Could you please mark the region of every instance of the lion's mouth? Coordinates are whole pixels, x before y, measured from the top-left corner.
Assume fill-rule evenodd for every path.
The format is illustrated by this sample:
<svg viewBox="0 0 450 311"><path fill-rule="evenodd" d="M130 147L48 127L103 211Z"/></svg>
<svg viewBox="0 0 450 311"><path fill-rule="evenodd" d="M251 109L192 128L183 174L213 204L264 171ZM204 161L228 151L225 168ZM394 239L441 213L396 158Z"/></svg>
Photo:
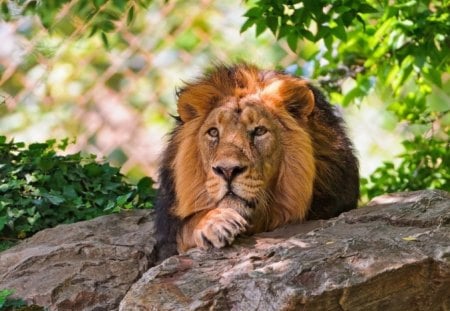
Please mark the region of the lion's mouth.
<svg viewBox="0 0 450 311"><path fill-rule="evenodd" d="M248 200L238 195L234 192L231 190L230 190L218 201L219 205L222 201L226 200L239 201L239 202L244 204L246 207L250 208L254 208L255 206L255 202Z"/></svg>

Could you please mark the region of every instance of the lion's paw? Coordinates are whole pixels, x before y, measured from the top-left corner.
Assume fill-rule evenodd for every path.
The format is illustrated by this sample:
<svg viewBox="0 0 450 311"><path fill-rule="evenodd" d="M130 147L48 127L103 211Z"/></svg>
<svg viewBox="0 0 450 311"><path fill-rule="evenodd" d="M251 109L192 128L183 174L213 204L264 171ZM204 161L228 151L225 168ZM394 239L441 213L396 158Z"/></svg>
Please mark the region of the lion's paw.
<svg viewBox="0 0 450 311"><path fill-rule="evenodd" d="M195 242L198 248L207 249L211 247L221 248L232 243L237 235L246 231L248 224L246 220L236 211L230 208L217 208L208 212L199 222L193 232Z"/></svg>

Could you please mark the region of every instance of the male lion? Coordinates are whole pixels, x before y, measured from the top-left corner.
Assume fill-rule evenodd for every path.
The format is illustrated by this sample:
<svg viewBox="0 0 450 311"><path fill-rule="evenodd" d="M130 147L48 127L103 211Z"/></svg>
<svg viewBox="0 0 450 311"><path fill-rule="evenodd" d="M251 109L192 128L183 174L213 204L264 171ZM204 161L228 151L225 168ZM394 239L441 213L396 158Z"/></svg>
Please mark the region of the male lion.
<svg viewBox="0 0 450 311"><path fill-rule="evenodd" d="M358 165L351 143L345 133L342 120L320 92L304 80L281 72L261 70L251 65L240 64L231 67L220 66L180 90L178 94L178 122L163 157L160 173L160 184L156 205L156 225L159 256L160 260L179 251L183 252L194 247L206 248L213 247L220 248L232 242L240 233L250 234L274 229L288 223L302 221L306 219L329 218L356 207L359 195Z"/></svg>

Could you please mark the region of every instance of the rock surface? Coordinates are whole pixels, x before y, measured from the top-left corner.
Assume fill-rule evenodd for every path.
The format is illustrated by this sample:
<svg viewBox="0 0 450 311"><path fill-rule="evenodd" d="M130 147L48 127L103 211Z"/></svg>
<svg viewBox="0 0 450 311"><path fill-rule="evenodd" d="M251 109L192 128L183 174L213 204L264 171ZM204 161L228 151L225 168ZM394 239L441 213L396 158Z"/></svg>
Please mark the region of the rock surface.
<svg viewBox="0 0 450 311"><path fill-rule="evenodd" d="M318 221L289 226L272 232L239 239L232 247L210 251L192 250L185 254L172 257L152 268L154 242L153 215L151 211L132 211L42 231L21 244L0 254L0 290L6 288L15 290L14 296L52 310L117 310L120 303L120 310L376 310L450 310L450 194L442 191L420 191L377 197L367 207L349 212L329 221Z"/></svg>
<svg viewBox="0 0 450 311"><path fill-rule="evenodd" d="M151 256L154 249L152 211L137 210L120 214L100 217L93 220L67 225L61 225L52 229L43 230L19 245L0 254L0 289L11 289L15 291L14 297L21 298L29 302L53 310L116 310L121 299L130 287L152 264Z"/></svg>
<svg viewBox="0 0 450 311"><path fill-rule="evenodd" d="M306 233L300 232L302 226L295 226L278 232L242 239L232 247L214 251L191 250L186 254L169 258L159 265L148 270L139 281L135 283L120 304L120 310L301 310L450 310L450 194L437 191L423 191L378 197L367 207L346 213L335 219L319 224L320 227Z"/></svg>

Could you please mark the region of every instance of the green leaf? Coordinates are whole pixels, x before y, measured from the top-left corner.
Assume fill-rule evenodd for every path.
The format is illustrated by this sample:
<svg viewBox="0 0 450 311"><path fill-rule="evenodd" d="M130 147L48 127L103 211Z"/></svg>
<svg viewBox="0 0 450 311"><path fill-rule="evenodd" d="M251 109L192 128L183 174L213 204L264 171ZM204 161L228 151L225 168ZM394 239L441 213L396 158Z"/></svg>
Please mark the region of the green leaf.
<svg viewBox="0 0 450 311"><path fill-rule="evenodd" d="M8 3L5 1L4 0L1 4L1 11L3 16L6 20L7 21L9 20L10 14L8 6Z"/></svg>
<svg viewBox="0 0 450 311"><path fill-rule="evenodd" d="M58 194L54 193L53 194L47 193L42 193L41 195L48 200L49 200L50 203L57 206L62 204L62 203L66 201L64 197Z"/></svg>
<svg viewBox="0 0 450 311"><path fill-rule="evenodd" d="M37 167L43 170L43 171L47 171L51 170L54 166L55 162L54 163L54 158L50 157L45 157L41 158L38 158L37 165L39 166Z"/></svg>
<svg viewBox="0 0 450 311"><path fill-rule="evenodd" d="M392 6L396 8L396 9L400 9L416 6L417 4L417 0L412 0L407 2L395 4Z"/></svg>
<svg viewBox="0 0 450 311"><path fill-rule="evenodd" d="M364 32L366 32L366 24L364 20L359 13L358 15L357 13L356 18L361 24L362 24Z"/></svg>
<svg viewBox="0 0 450 311"><path fill-rule="evenodd" d="M278 27L278 18L274 16L271 16L267 17L267 25L274 35L276 36Z"/></svg>
<svg viewBox="0 0 450 311"><path fill-rule="evenodd" d="M5 226L8 222L8 217L6 216L0 216L0 232L2 231Z"/></svg>
<svg viewBox="0 0 450 311"><path fill-rule="evenodd" d="M327 26L323 25L319 25L318 30L315 37L315 41L318 41L320 39L328 37L328 36L330 33L330 28Z"/></svg>
<svg viewBox="0 0 450 311"><path fill-rule="evenodd" d="M260 18L262 16L262 12L260 8L258 7L254 7L250 9L243 15L246 17Z"/></svg>
<svg viewBox="0 0 450 311"><path fill-rule="evenodd" d="M104 1L106 0L93 0L92 2L97 9L106 2Z"/></svg>
<svg viewBox="0 0 450 311"><path fill-rule="evenodd" d="M299 32L300 36L307 39L308 40L314 42L315 38L313 34L308 30L304 29L300 29Z"/></svg>
<svg viewBox="0 0 450 311"><path fill-rule="evenodd" d="M242 26L240 30L240 33L242 33L249 29L252 26L256 23L256 19L251 19L249 18Z"/></svg>
<svg viewBox="0 0 450 311"><path fill-rule="evenodd" d="M260 20L256 22L256 35L257 37L263 33L267 28L265 22Z"/></svg>
<svg viewBox="0 0 450 311"><path fill-rule="evenodd" d="M330 29L331 33L336 37L343 41L347 41L347 36L346 31L343 25L341 24L339 24L335 27Z"/></svg>
<svg viewBox="0 0 450 311"><path fill-rule="evenodd" d="M138 191L141 192L147 192L152 187L153 183L152 179L149 177L144 177L140 179L137 185Z"/></svg>
<svg viewBox="0 0 450 311"><path fill-rule="evenodd" d="M101 32L101 38L106 48L109 48L109 42L107 36L104 32Z"/></svg>
<svg viewBox="0 0 450 311"><path fill-rule="evenodd" d="M411 74L413 69L414 57L410 55L408 55L402 62L399 73L398 77L396 79L393 84L393 89L396 90L404 84L406 80L410 77Z"/></svg>
<svg viewBox="0 0 450 311"><path fill-rule="evenodd" d="M103 20L98 26L103 30L102 34L105 33L110 32L114 30L115 30L115 25L109 20Z"/></svg>
<svg viewBox="0 0 450 311"><path fill-rule="evenodd" d="M10 189L9 182L8 184L2 183L4 184L0 184L0 193L2 192L4 193Z"/></svg>
<svg viewBox="0 0 450 311"><path fill-rule="evenodd" d="M347 106L357 98L358 98L364 95L359 87L355 87L344 96L342 103L342 104L345 108Z"/></svg>
<svg viewBox="0 0 450 311"><path fill-rule="evenodd" d="M293 52L296 52L298 44L298 36L293 32L291 32L287 37L286 39L289 47Z"/></svg>
<svg viewBox="0 0 450 311"><path fill-rule="evenodd" d="M340 14L350 11L352 8L350 6L340 5L342 6L337 6L335 12Z"/></svg>
<svg viewBox="0 0 450 311"><path fill-rule="evenodd" d="M102 168L99 164L95 163L90 163L86 165L85 164L84 168L87 176L92 178L100 176L102 173Z"/></svg>
<svg viewBox="0 0 450 311"><path fill-rule="evenodd" d="M127 20L127 25L131 25L134 19L135 11L134 6L131 6L129 10L128 9Z"/></svg>
<svg viewBox="0 0 450 311"><path fill-rule="evenodd" d="M377 13L378 11L377 9L366 3L362 3L359 7L359 12L362 13Z"/></svg>
<svg viewBox="0 0 450 311"><path fill-rule="evenodd" d="M130 3L126 0L113 0L113 2L114 6L118 8L119 10L123 11L128 3Z"/></svg>
<svg viewBox="0 0 450 311"><path fill-rule="evenodd" d="M117 196L116 202L117 206L122 206L127 202L130 197L131 197L132 193L127 193L129 194L122 195L118 197Z"/></svg>
<svg viewBox="0 0 450 311"><path fill-rule="evenodd" d="M62 151L64 151L67 147L69 143L69 142L68 138L64 138L66 139L62 139L57 145L56 148ZM55 143L56 145L56 142Z"/></svg>
<svg viewBox="0 0 450 311"><path fill-rule="evenodd" d="M436 85L440 87L442 87L442 74L441 72L430 67L426 67L423 72L425 77Z"/></svg>
<svg viewBox="0 0 450 311"><path fill-rule="evenodd" d="M88 38L92 37L98 30L98 27L95 25L94 25L91 30L88 36Z"/></svg>

